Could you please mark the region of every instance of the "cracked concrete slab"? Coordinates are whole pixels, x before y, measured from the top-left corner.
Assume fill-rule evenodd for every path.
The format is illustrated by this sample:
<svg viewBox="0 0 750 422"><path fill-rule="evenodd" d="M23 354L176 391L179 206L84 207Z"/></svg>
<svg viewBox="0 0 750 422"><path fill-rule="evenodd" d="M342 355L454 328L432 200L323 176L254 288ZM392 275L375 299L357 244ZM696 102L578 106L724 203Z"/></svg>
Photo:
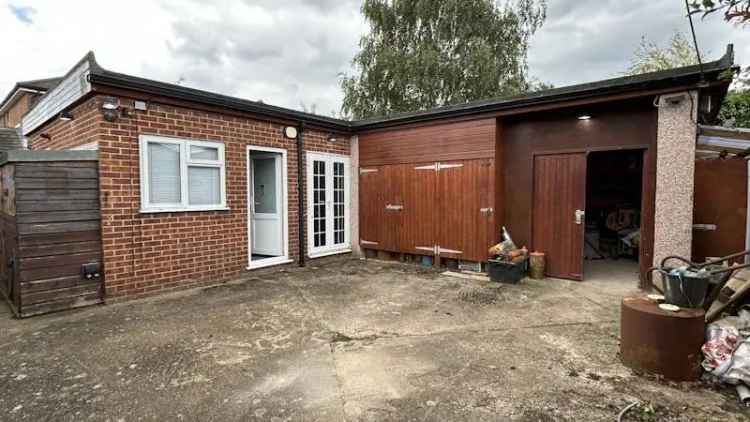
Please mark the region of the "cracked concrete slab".
<svg viewBox="0 0 750 422"><path fill-rule="evenodd" d="M636 287L633 269L621 263L606 268L593 266L585 283L556 280L530 280L511 286L446 276L414 266L369 261L341 260L300 270L275 271L212 287L156 298L14 321L8 312L0 318L0 392L0 415L12 420L97 421L167 420L258 421L491 421L614 420L620 409L635 399L656 403L662 421L746 420L731 391L719 390L700 384L672 384L637 376L618 362L619 299ZM471 300L473 291L481 292L482 300Z"/></svg>

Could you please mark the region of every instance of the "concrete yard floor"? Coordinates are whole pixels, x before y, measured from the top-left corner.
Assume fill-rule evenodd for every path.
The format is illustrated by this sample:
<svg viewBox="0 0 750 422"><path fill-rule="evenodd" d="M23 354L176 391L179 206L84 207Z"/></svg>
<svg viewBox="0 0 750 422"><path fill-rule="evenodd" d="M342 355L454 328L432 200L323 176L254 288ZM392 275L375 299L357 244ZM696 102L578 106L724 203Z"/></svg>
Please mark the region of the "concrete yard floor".
<svg viewBox="0 0 750 422"><path fill-rule="evenodd" d="M308 268L269 272L222 285L154 298L15 321L8 313L0 317L0 420L59 421L230 421L235 420L304 421L615 421L620 410L635 399L650 403L629 412L624 421L641 420L747 420L731 390L718 389L699 383L674 384L635 375L618 361L619 298L635 289L635 274L625 264L588 264L589 281L527 280L518 285L494 286L490 283L446 276L411 265L346 259Z"/></svg>

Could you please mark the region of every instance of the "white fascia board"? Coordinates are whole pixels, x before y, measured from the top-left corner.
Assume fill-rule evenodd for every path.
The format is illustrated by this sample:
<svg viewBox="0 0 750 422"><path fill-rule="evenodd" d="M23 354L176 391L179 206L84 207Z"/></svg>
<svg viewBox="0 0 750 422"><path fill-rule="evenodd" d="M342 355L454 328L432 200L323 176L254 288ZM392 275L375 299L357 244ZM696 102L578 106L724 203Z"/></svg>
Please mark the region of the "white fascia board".
<svg viewBox="0 0 750 422"><path fill-rule="evenodd" d="M23 118L22 122L23 134L27 135L61 112L67 107L91 91L91 85L88 79L90 71L90 64L88 60L84 60L75 68L53 89L46 94Z"/></svg>

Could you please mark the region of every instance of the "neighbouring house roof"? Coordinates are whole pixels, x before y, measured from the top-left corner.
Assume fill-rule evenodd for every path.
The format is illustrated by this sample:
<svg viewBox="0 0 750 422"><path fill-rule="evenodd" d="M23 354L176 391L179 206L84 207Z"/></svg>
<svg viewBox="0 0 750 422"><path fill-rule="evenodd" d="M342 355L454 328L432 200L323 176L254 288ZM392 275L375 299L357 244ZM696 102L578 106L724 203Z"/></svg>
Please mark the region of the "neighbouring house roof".
<svg viewBox="0 0 750 422"><path fill-rule="evenodd" d="M17 150L24 149L23 139L16 129L12 128L0 128L0 151L4 151Z"/></svg>
<svg viewBox="0 0 750 422"><path fill-rule="evenodd" d="M721 82L727 87L733 76L727 72L735 69L733 48L730 43L725 53L720 59L697 66L691 66L552 89L512 97L491 99L447 106L421 111L355 121L350 121L308 113L249 100L115 72L102 68L96 61L93 52L89 52L63 79L72 78L82 72L87 73L87 82L91 84L75 98L66 99L65 103L56 105L58 113L98 86L116 88L210 105L259 115L286 121L299 122L333 130L347 132L391 126L423 121L524 108L539 105L550 104L623 94L636 94L659 90L696 88ZM25 133L30 133L56 114L51 112L42 118L34 115L33 127L24 127ZM64 81L53 90L48 91L47 97L62 89ZM726 81L721 81L726 76Z"/></svg>
<svg viewBox="0 0 750 422"><path fill-rule="evenodd" d="M52 78L48 78L17 82L0 104L0 114L8 106L12 105L19 94L23 92L27 92L44 93L58 84L62 79L62 77L56 77Z"/></svg>

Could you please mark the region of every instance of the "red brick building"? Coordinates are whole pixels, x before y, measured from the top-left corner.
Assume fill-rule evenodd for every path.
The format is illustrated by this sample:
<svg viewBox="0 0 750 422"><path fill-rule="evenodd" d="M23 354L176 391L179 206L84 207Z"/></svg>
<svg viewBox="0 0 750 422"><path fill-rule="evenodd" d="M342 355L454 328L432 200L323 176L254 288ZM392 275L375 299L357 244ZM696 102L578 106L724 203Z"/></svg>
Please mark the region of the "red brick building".
<svg viewBox="0 0 750 422"><path fill-rule="evenodd" d="M102 253L107 298L131 297L231 279L244 271L366 249L469 263L487 261L486 249L505 225L520 245L547 252L547 275L584 280L585 245L600 241L600 233L609 234L619 249L621 233L604 228L613 210L631 214L627 231L638 234L639 247L632 252L634 274L671 254L689 256L693 221L692 204L697 125L714 121L735 69L731 46L720 60L693 66L554 89L519 97L472 102L395 116L349 122L112 72L101 68L89 53L24 116L22 128L32 150L98 149Z"/></svg>
<svg viewBox="0 0 750 422"><path fill-rule="evenodd" d="M107 298L140 296L154 292L216 282L237 276L246 269L299 261L301 251L309 257L351 252L349 221L350 198L348 190L341 198L339 183L350 180L350 147L348 129L337 120L118 74L101 69L90 53L24 118L24 128L31 150L98 149L99 165L102 248ZM307 154L320 183L315 185L320 194L338 198L317 201L321 221L315 222L317 239L309 252L303 236L301 250L299 221L308 222L299 218L299 186L306 192ZM299 142L303 144L302 166L298 166ZM253 237L256 232L275 240L268 242ZM286 132L294 129L299 135Z"/></svg>

